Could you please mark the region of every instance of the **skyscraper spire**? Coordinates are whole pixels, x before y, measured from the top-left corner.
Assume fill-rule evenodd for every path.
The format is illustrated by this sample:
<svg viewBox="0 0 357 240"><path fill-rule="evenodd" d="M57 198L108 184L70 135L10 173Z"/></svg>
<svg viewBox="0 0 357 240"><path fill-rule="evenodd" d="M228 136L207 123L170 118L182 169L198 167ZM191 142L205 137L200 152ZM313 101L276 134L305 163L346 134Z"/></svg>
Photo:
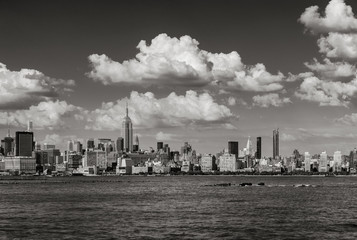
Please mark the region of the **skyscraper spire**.
<svg viewBox="0 0 357 240"><path fill-rule="evenodd" d="M128 102L126 102L126 115L128 118Z"/></svg>
<svg viewBox="0 0 357 240"><path fill-rule="evenodd" d="M10 134L9 121L7 117L7 122L8 130L7 137L10 137Z"/></svg>

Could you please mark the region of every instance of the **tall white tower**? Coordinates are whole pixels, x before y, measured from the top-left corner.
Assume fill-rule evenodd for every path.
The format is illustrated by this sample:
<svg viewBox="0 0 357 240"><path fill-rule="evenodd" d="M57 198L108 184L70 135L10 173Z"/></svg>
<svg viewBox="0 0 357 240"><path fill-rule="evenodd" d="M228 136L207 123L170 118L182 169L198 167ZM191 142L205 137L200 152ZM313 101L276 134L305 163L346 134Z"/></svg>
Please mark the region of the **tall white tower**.
<svg viewBox="0 0 357 240"><path fill-rule="evenodd" d="M132 123L130 118L128 114L128 105L126 105L126 115L123 119L122 126L122 135L124 142L124 151L128 152L132 152L133 150L133 134Z"/></svg>

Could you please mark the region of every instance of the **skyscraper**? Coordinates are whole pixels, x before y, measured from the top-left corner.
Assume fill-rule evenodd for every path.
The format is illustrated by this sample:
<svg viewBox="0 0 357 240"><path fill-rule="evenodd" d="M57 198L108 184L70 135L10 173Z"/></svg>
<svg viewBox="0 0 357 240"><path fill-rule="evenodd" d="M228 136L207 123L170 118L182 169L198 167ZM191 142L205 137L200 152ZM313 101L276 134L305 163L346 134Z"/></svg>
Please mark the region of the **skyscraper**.
<svg viewBox="0 0 357 240"><path fill-rule="evenodd" d="M116 149L118 153L121 152L123 152L124 148L124 139L122 137L118 137L117 141L116 142Z"/></svg>
<svg viewBox="0 0 357 240"><path fill-rule="evenodd" d="M123 119L122 126L122 136L124 140L124 151L128 152L132 152L133 150L133 134L132 123L130 118L128 115L128 106L126 106L126 115Z"/></svg>
<svg viewBox="0 0 357 240"><path fill-rule="evenodd" d="M161 151L159 150L163 149L164 144L162 143L164 142L157 142L157 151Z"/></svg>
<svg viewBox="0 0 357 240"><path fill-rule="evenodd" d="M279 157L279 129L275 129L277 130L273 130L273 159L277 159L275 158Z"/></svg>
<svg viewBox="0 0 357 240"><path fill-rule="evenodd" d="M250 156L253 154L253 150L252 143L250 139L250 136L249 136L247 141L246 150L246 154Z"/></svg>
<svg viewBox="0 0 357 240"><path fill-rule="evenodd" d="M136 135L135 140L133 147L133 151L136 152L140 151L139 150L139 140L138 135Z"/></svg>
<svg viewBox="0 0 357 240"><path fill-rule="evenodd" d="M228 144L228 152L229 154L233 154L237 157L235 158L238 159L239 149L239 145L238 141L229 141Z"/></svg>
<svg viewBox="0 0 357 240"><path fill-rule="evenodd" d="M32 156L33 146L34 148L33 139L33 132L22 131L18 131L17 133L16 131L15 152L15 156Z"/></svg>
<svg viewBox="0 0 357 240"><path fill-rule="evenodd" d="M262 154L261 153L261 143L262 145L261 137L257 137L256 148L256 157L257 159L261 159Z"/></svg>

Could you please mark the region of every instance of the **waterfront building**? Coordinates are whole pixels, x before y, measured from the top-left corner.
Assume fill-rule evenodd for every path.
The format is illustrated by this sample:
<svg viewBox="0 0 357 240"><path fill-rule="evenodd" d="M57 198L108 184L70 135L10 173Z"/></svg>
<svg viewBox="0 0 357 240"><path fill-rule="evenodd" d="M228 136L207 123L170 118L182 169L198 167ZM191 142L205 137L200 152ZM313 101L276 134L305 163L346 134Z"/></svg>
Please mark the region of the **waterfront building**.
<svg viewBox="0 0 357 240"><path fill-rule="evenodd" d="M4 158L5 166L5 171L21 174L21 173L32 174L36 173L36 160L34 157L22 156L10 156Z"/></svg>
<svg viewBox="0 0 357 240"><path fill-rule="evenodd" d="M310 172L311 168L311 154L310 156L309 152L305 152L304 158L305 156L304 163L304 168L305 172Z"/></svg>
<svg viewBox="0 0 357 240"><path fill-rule="evenodd" d="M221 172L236 172L238 168L238 165L237 160L234 154L225 153L219 157L219 167Z"/></svg>
<svg viewBox="0 0 357 240"><path fill-rule="evenodd" d="M262 150L261 152L262 148L261 149L262 145L262 142L261 137L257 137L256 144L256 157L257 159L261 159L262 157Z"/></svg>
<svg viewBox="0 0 357 240"><path fill-rule="evenodd" d="M127 157L122 157L118 158L118 159L116 171L116 174L130 174L132 173L132 169L133 163L131 159Z"/></svg>
<svg viewBox="0 0 357 240"><path fill-rule="evenodd" d="M201 171L204 172L213 172L211 171L216 170L215 163L216 161L216 157L214 155L208 154L206 154L202 156L200 161Z"/></svg>
<svg viewBox="0 0 357 240"><path fill-rule="evenodd" d="M31 157L34 149L34 139L33 132L22 131L18 131L16 132L15 145L15 156L24 156Z"/></svg>
<svg viewBox="0 0 357 240"><path fill-rule="evenodd" d="M105 170L107 167L107 154L105 151L101 150L96 150L92 151L86 151L86 152L83 159L83 167L92 167L94 166L100 169L101 170Z"/></svg>
<svg viewBox="0 0 357 240"><path fill-rule="evenodd" d="M279 128L275 130L273 130L273 159L277 159L275 158L279 157Z"/></svg>
<svg viewBox="0 0 357 240"><path fill-rule="evenodd" d="M41 171L46 169L55 170L56 161L56 157L60 157L61 155L60 150L58 149L45 149L43 150L35 151L36 164L42 169Z"/></svg>
<svg viewBox="0 0 357 240"><path fill-rule="evenodd" d="M236 157L237 160L239 156L239 142L237 141L229 141L228 144L228 153L230 154L234 154Z"/></svg>
<svg viewBox="0 0 357 240"><path fill-rule="evenodd" d="M128 114L128 106L126 106L126 115L123 119L122 126L122 135L124 142L124 149L122 149L126 152L132 152L133 150L133 133L132 122Z"/></svg>
<svg viewBox="0 0 357 240"><path fill-rule="evenodd" d="M319 167L319 172L328 172L328 169L329 171L327 164L328 166L328 157L326 151L325 151L320 154Z"/></svg>
<svg viewBox="0 0 357 240"><path fill-rule="evenodd" d="M72 152L66 152L66 159L68 163L68 169L71 170L77 169L82 166L82 160L83 156L79 154Z"/></svg>
<svg viewBox="0 0 357 240"><path fill-rule="evenodd" d="M146 166L132 166L132 174L143 174L148 173L148 167Z"/></svg>
<svg viewBox="0 0 357 240"><path fill-rule="evenodd" d="M333 171L338 172L342 171L341 170L342 164L342 156L341 151L336 151L334 152L333 161Z"/></svg>

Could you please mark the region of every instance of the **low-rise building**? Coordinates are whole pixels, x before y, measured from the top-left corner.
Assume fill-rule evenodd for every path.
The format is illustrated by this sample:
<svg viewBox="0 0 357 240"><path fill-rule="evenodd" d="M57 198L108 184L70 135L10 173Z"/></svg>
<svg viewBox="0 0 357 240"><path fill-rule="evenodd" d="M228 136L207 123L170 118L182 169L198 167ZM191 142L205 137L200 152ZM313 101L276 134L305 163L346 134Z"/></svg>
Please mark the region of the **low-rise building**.
<svg viewBox="0 0 357 240"><path fill-rule="evenodd" d="M236 158L237 157L233 154L225 153L224 154L220 156L219 165L221 173L222 172L236 172L238 168L238 164Z"/></svg>
<svg viewBox="0 0 357 240"><path fill-rule="evenodd" d="M21 174L24 173L28 174L32 174L36 173L36 158L33 157L19 156L4 157L5 167L5 171L13 172L17 172Z"/></svg>

